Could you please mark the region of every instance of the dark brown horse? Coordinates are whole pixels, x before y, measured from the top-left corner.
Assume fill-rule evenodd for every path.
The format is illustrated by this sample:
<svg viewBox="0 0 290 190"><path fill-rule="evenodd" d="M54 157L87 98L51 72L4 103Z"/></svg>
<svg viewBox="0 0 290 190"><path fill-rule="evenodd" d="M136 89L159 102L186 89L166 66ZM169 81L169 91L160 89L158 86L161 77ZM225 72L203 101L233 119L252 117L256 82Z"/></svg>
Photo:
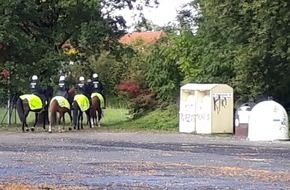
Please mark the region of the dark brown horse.
<svg viewBox="0 0 290 190"><path fill-rule="evenodd" d="M68 90L68 94L67 99L61 96L56 96L51 100L49 108L50 114L50 121L49 125L48 132L52 133L52 126L56 125L57 119L57 112L59 116L58 123L59 124L61 124L62 121L62 130L58 130L61 132L65 130L65 113L68 113L71 123L69 129L70 131L72 128L72 124L71 105L75 94L75 90L76 89L72 88Z"/></svg>
<svg viewBox="0 0 290 190"><path fill-rule="evenodd" d="M40 114L44 114L43 117L43 128L45 129L46 120L48 117L48 104L53 94L53 88L50 86L46 86L48 87L44 90L43 91L40 98L44 100L42 101L47 103L40 108L38 109L31 109L29 105L29 100L26 98L18 98L16 104L16 109L21 122L22 122L22 132L29 131L28 125L26 120L28 115L30 112L34 112L35 114L35 122L33 126L32 128L31 126L31 131L34 131L39 118Z"/></svg>
<svg viewBox="0 0 290 190"><path fill-rule="evenodd" d="M90 110L89 101L85 95L81 94L79 94L75 96L73 103L73 117L74 129L79 129L77 130L83 129L83 112L85 112L88 118L88 123L90 128L91 128L90 113L89 114Z"/></svg>
<svg viewBox="0 0 290 190"><path fill-rule="evenodd" d="M92 103L91 108L89 113L90 115L91 122L90 122L92 126L93 129L94 125L97 125L98 127L102 126L100 124L100 121L102 117L102 115L101 102L98 96L94 96L93 98L92 96Z"/></svg>

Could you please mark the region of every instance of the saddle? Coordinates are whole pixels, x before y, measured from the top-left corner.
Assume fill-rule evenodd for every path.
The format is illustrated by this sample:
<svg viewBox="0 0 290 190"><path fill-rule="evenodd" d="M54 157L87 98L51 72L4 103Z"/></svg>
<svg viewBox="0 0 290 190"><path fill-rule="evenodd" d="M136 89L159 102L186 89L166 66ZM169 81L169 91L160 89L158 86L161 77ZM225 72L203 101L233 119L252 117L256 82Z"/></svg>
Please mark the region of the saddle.
<svg viewBox="0 0 290 190"><path fill-rule="evenodd" d="M98 97L100 99L101 107L104 107L105 106L104 97L99 93L92 93L91 96L91 98L96 97Z"/></svg>
<svg viewBox="0 0 290 190"><path fill-rule="evenodd" d="M28 102L29 108L32 110L39 110L44 108L47 103L46 101L42 100L39 96L32 94L25 94L18 97L22 100L27 100ZM44 102L44 106L43 104Z"/></svg>
<svg viewBox="0 0 290 190"><path fill-rule="evenodd" d="M52 98L50 102L50 105L52 101L55 100L57 101L60 107L62 107L70 109L70 104L66 98L62 96L56 96Z"/></svg>
<svg viewBox="0 0 290 190"><path fill-rule="evenodd" d="M79 94L74 96L74 102L75 100L78 104L82 112L83 112L89 109L90 108L90 104L89 100L86 96L82 94Z"/></svg>

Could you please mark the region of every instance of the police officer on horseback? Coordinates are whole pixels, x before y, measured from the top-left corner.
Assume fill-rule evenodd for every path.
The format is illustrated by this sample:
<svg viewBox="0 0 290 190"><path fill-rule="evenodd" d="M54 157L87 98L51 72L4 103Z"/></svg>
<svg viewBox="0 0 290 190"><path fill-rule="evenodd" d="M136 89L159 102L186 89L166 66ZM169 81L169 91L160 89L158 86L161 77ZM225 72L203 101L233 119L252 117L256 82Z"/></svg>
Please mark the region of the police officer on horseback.
<svg viewBox="0 0 290 190"><path fill-rule="evenodd" d="M33 75L31 79L30 86L29 85L31 93L39 97L41 100L43 104L44 107L46 99L46 98L44 94L43 94L44 92L40 85L39 84L38 77L37 75Z"/></svg>
<svg viewBox="0 0 290 190"><path fill-rule="evenodd" d="M104 94L104 88L102 83L99 79L99 77L97 73L94 73L93 76L92 82L89 88L90 88L91 93L98 93L102 95L104 99L104 105L103 109L105 109L106 101Z"/></svg>
<svg viewBox="0 0 290 190"><path fill-rule="evenodd" d="M67 100L68 98L68 94L69 86L66 80L65 81L65 76L63 75L61 75L59 79L58 90L57 95L65 97Z"/></svg>
<svg viewBox="0 0 290 190"><path fill-rule="evenodd" d="M79 76L79 81L76 88L76 94L81 94L85 95L88 99L90 103L91 106L91 100L90 95L87 84L86 83L85 79L82 75L80 78Z"/></svg>
<svg viewBox="0 0 290 190"><path fill-rule="evenodd" d="M43 93L43 91L40 86L38 81L38 77L37 75L33 75L31 79L30 86L31 93L35 95L38 95Z"/></svg>

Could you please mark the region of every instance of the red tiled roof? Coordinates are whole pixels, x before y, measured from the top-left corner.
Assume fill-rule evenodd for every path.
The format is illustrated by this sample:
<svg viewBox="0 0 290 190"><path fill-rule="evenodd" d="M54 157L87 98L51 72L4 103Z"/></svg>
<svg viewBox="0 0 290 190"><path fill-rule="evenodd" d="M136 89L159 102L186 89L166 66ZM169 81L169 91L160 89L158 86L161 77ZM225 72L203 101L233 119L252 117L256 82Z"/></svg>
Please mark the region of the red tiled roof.
<svg viewBox="0 0 290 190"><path fill-rule="evenodd" d="M156 41L162 37L166 36L166 34L162 31L156 31L152 32L137 32L129 33L120 38L119 42L123 44L124 44L128 45L133 43L137 40L141 40L145 43L151 43L151 44L156 42Z"/></svg>

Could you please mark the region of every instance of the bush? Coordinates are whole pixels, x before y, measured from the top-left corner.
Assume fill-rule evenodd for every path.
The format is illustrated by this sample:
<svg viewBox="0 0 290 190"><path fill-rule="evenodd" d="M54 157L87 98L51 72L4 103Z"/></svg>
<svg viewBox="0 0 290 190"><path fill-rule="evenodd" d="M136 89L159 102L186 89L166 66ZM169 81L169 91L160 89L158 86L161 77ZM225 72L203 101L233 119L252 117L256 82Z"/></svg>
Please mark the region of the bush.
<svg viewBox="0 0 290 190"><path fill-rule="evenodd" d="M118 126L120 129L139 130L143 130L141 131L147 130L151 130L177 132L178 130L178 106L175 104L170 104L165 107L161 108L158 108L151 112L143 116L129 122L127 122Z"/></svg>
<svg viewBox="0 0 290 190"><path fill-rule="evenodd" d="M128 81L123 81L116 87L119 95L125 97L129 100L130 103L128 104L129 114L132 114L132 117L135 118L139 117L156 108L157 104L158 104L156 100L156 94L155 94L151 92L147 89L142 89L139 84L135 81L131 80L126 80Z"/></svg>

